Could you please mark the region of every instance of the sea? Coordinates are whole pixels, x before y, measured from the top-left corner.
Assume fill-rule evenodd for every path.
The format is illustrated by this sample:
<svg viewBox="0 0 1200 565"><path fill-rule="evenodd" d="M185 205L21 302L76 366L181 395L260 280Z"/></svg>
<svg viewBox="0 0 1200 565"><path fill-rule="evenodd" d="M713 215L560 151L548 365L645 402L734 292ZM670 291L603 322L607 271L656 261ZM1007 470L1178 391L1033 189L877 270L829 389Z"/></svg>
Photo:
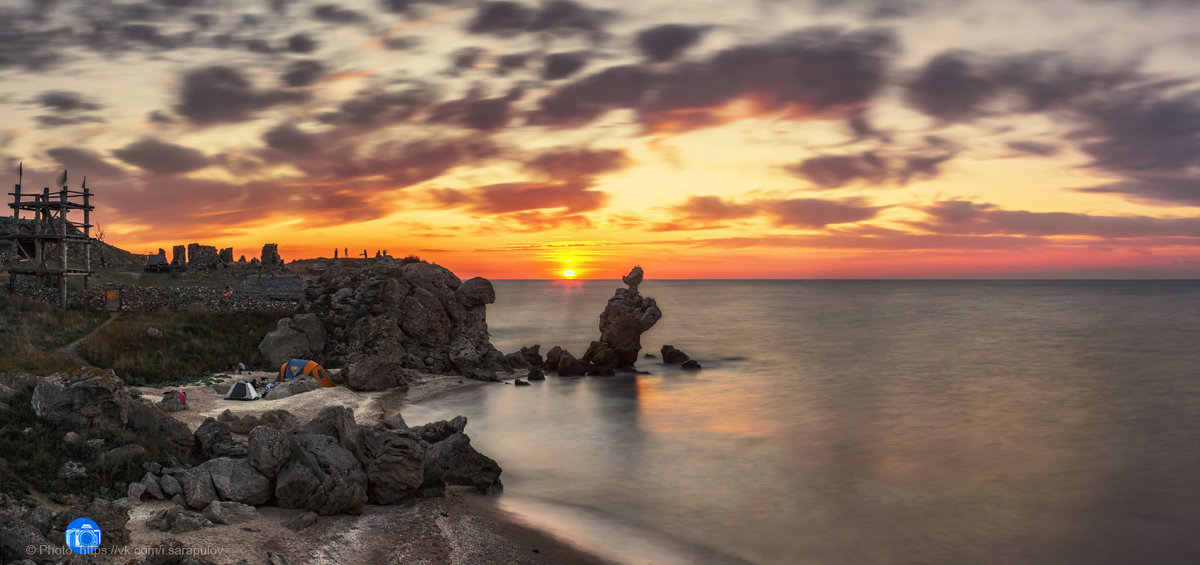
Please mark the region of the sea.
<svg viewBox="0 0 1200 565"><path fill-rule="evenodd" d="M687 372L647 356L637 363L639 374L547 379L528 386L488 385L407 408L409 425L466 414L472 444L502 465L504 492L488 501L519 520L606 559L629 564L1146 564L1200 563L1200 281L646 280L639 290L657 301L664 317L642 337L643 352L658 355L661 345L672 344L702 363L702 371ZM538 343L543 353L558 344L580 357L598 333L598 316L620 281L495 281L496 301L486 312L493 344L505 353Z"/></svg>

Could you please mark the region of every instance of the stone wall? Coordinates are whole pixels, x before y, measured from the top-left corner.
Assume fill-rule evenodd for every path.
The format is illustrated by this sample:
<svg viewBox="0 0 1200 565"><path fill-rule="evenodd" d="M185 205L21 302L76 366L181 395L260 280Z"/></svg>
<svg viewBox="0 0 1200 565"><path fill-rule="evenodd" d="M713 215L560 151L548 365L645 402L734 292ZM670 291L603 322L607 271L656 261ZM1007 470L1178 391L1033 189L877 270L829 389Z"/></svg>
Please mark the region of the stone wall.
<svg viewBox="0 0 1200 565"><path fill-rule="evenodd" d="M106 292L115 289L119 291L120 311L130 311L153 312L162 309L173 311L181 311L195 307L198 303L207 313L292 310L298 306L298 301L276 300L234 291L229 296L225 296L225 290L197 286L177 287L142 287L134 285L108 285L101 287L92 287L83 296L91 308L97 310L111 309L106 300Z"/></svg>

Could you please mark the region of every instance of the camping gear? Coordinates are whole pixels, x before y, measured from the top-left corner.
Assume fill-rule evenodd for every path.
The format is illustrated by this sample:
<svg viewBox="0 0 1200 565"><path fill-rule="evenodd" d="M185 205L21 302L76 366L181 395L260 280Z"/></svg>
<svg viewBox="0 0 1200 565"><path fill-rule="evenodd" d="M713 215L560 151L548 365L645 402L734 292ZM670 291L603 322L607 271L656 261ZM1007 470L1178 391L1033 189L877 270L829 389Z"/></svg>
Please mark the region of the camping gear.
<svg viewBox="0 0 1200 565"><path fill-rule="evenodd" d="M224 398L228 400L256 400L261 397L254 387L244 380L239 379L229 389Z"/></svg>
<svg viewBox="0 0 1200 565"><path fill-rule="evenodd" d="M302 375L307 375L311 376L323 387L332 387L334 384L323 367L314 361L299 359L292 359L280 367L278 382L288 379L292 379Z"/></svg>

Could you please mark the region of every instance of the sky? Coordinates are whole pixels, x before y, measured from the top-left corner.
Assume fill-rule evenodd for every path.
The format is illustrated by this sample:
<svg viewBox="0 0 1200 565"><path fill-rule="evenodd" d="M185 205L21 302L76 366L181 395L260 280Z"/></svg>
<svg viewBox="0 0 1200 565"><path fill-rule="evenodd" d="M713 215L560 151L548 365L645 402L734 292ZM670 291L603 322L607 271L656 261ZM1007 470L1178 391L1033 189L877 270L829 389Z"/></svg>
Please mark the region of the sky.
<svg viewBox="0 0 1200 565"><path fill-rule="evenodd" d="M0 0L0 164L11 187L21 164L25 192L52 185L65 168L72 189L87 177L105 241L139 254L197 241L256 257L264 243L277 243L285 260L378 251L435 261L464 277L557 278L568 268L582 278L614 278L639 263L651 278L1190 278L1200 277L1200 58L1200 0L942 0L574 1L363 0L334 3L297 0Z"/></svg>

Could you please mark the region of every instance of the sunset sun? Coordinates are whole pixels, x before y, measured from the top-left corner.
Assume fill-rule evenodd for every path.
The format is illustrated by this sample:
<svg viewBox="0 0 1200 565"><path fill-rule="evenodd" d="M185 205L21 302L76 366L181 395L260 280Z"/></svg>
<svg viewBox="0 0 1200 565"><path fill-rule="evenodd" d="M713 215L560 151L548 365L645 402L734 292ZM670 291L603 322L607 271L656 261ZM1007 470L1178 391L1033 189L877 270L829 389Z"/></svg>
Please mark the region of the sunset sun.
<svg viewBox="0 0 1200 565"><path fill-rule="evenodd" d="M569 279L573 279L576 275L576 271L572 269L567 269L562 272L563 277Z"/></svg>

